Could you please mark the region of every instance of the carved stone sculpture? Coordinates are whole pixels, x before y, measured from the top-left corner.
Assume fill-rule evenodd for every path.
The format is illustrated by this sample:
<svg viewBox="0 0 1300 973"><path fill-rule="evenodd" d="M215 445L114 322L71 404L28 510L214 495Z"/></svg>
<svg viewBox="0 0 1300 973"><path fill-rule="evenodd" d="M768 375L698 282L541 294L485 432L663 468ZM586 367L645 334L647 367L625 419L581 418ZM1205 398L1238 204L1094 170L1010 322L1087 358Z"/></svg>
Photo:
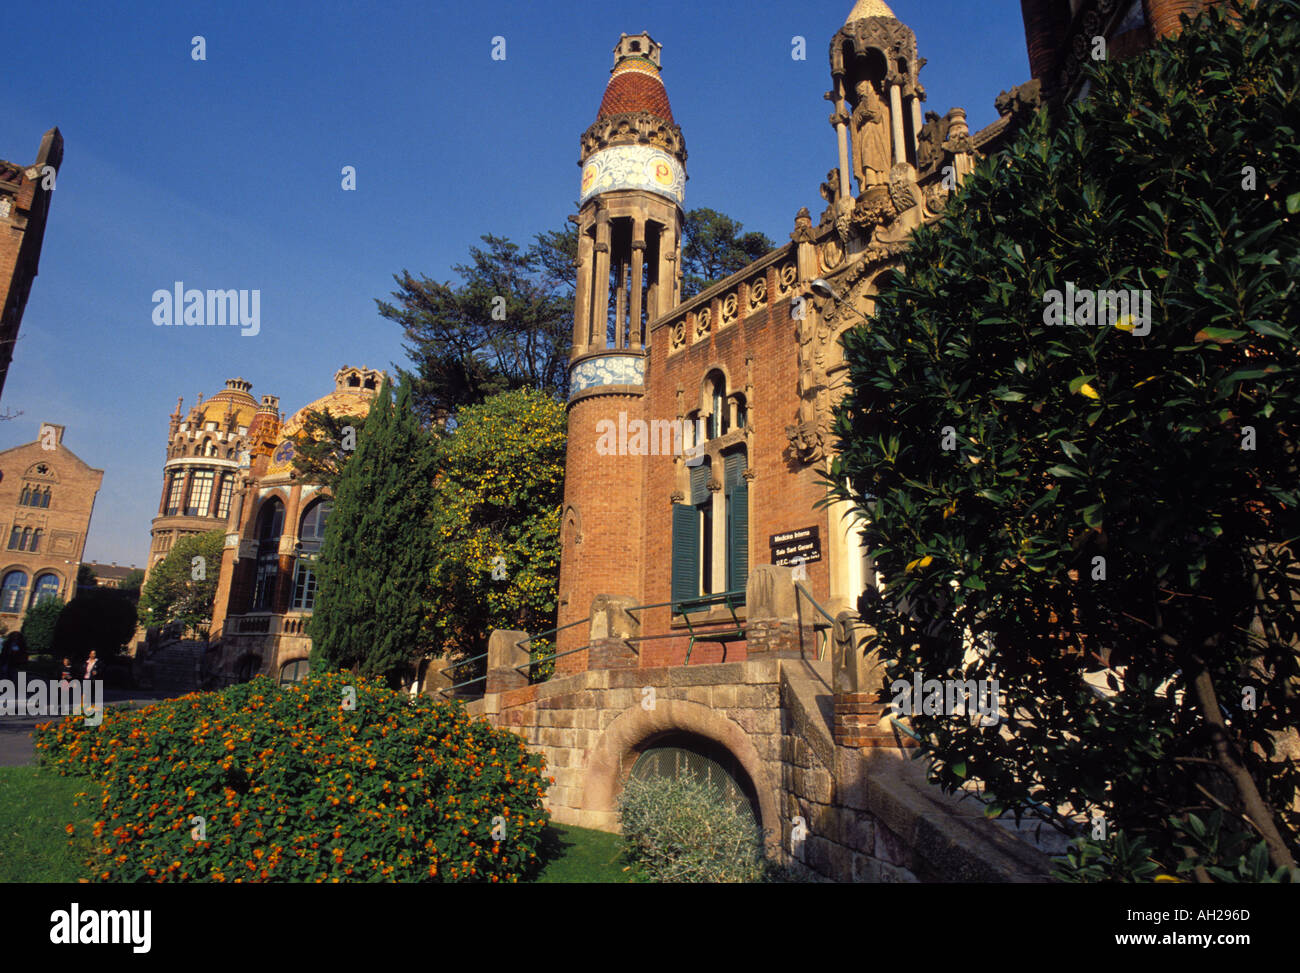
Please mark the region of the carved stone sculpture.
<svg viewBox="0 0 1300 973"><path fill-rule="evenodd" d="M854 139L854 161L861 190L887 182L891 161L891 151L889 129L889 112L870 80L859 81L856 88L859 99L852 116Z"/></svg>

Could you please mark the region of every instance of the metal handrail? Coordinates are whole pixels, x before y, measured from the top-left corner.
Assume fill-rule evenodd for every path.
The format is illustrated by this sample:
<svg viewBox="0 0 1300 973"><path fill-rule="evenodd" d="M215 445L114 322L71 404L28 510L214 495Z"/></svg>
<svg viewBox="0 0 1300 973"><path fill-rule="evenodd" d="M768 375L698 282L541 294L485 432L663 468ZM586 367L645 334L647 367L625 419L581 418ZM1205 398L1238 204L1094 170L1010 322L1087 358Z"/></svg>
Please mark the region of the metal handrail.
<svg viewBox="0 0 1300 973"><path fill-rule="evenodd" d="M798 605L798 597L801 593L819 613L830 623L829 628L833 629L836 624L836 619L829 614L816 600L803 582L797 581L793 583L796 593L796 605ZM826 641L825 630L828 626L818 624L814 622L813 628L819 632L819 646L818 661L824 660Z"/></svg>

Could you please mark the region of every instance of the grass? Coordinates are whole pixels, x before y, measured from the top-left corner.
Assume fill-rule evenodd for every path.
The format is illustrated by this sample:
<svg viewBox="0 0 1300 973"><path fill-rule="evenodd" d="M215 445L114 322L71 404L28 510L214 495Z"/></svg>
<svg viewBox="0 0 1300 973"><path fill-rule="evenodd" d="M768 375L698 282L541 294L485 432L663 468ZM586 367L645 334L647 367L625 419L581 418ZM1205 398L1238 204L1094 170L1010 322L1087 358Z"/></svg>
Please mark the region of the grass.
<svg viewBox="0 0 1300 973"><path fill-rule="evenodd" d="M623 842L619 835L583 828L552 823L548 828L545 836L547 864L534 881L538 883L623 883L648 881L638 868L623 857Z"/></svg>
<svg viewBox="0 0 1300 973"><path fill-rule="evenodd" d="M93 822L73 809L73 799L78 792L87 789L87 781L76 777L63 777L34 767L0 767L0 883L27 882L76 882L87 874L81 863L89 856L91 847L87 830ZM552 823L545 834L546 864L535 881L539 883L624 883L645 881L639 870L622 859L622 840L618 835ZM70 847L65 828L67 823L76 823L79 835L88 835Z"/></svg>
<svg viewBox="0 0 1300 973"><path fill-rule="evenodd" d="M86 874L81 864L90 852L89 836L71 848L64 828L74 822L83 836L93 822L73 809L74 796L87 787L86 780L41 771L36 767L0 767L0 882L76 882Z"/></svg>

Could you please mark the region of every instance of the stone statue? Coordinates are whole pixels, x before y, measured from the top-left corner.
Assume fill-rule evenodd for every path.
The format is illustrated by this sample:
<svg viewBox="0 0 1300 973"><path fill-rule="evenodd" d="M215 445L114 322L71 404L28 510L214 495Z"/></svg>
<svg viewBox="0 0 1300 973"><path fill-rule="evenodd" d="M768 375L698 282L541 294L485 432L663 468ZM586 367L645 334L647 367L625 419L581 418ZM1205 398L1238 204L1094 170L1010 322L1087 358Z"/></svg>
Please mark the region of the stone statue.
<svg viewBox="0 0 1300 973"><path fill-rule="evenodd" d="M854 147L854 161L861 191L887 182L891 163L891 153L888 110L871 81L863 80L855 86L859 99L852 116Z"/></svg>

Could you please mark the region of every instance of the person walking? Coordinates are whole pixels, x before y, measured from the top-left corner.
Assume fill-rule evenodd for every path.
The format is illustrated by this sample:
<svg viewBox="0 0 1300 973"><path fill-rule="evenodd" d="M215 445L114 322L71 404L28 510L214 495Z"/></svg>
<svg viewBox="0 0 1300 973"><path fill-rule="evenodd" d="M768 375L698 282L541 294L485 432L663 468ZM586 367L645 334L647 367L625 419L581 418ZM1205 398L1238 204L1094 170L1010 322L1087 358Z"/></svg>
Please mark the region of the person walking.
<svg viewBox="0 0 1300 973"><path fill-rule="evenodd" d="M99 659L98 661L96 650L92 649L87 659L83 678L87 681L98 677L99 671Z"/></svg>

